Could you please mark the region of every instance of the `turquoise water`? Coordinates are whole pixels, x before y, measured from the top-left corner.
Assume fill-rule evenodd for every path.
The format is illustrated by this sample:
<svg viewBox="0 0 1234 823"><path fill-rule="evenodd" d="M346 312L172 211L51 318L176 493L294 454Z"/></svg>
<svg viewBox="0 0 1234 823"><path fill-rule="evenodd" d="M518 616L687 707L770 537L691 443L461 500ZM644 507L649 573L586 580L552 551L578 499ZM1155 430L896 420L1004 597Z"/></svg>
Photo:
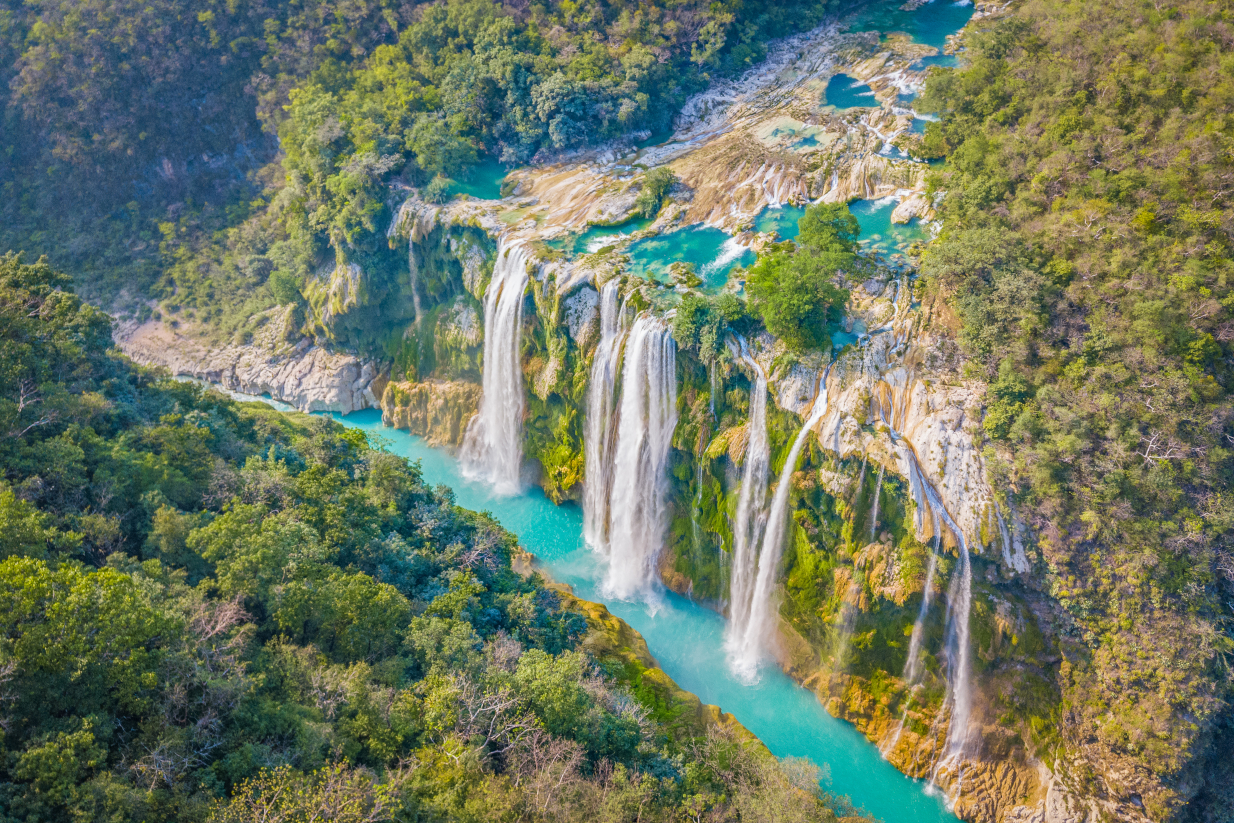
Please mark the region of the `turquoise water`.
<svg viewBox="0 0 1234 823"><path fill-rule="evenodd" d="M871 87L846 74L838 74L831 77L824 93L824 102L839 109L864 108L880 106Z"/></svg>
<svg viewBox="0 0 1234 823"><path fill-rule="evenodd" d="M855 804L888 823L956 823L956 818L946 811L941 798L925 793L924 784L907 778L882 759L879 754L852 726L828 715L813 694L798 686L779 670L766 670L757 686L745 686L730 674L723 652L723 617L668 591L654 611L645 604L608 600L598 588L603 564L584 544L581 535L582 512L574 505L554 506L537 488L508 499L493 496L486 487L463 480L453 456L427 446L420 438L382 426L379 411L369 410L338 418L343 424L369 432L391 452L419 461L424 480L431 485L444 484L454 489L458 506L491 513L503 526L518 535L521 544L536 556L555 580L571 585L581 598L602 602L641 633L662 668L683 688L733 714L778 756L807 757L830 772L829 791L848 796Z"/></svg>
<svg viewBox="0 0 1234 823"><path fill-rule="evenodd" d="M867 253L879 253L895 262L901 262L896 256L904 253L913 242L928 241L931 235L928 229L915 219L906 224L893 224L890 219L896 204L894 200L888 198L881 200L864 200L851 202L849 206L861 229L859 244ZM760 232L777 231L783 240L796 238L799 233L797 223L806 210L802 207L787 206L779 208L765 208L755 220L755 230Z"/></svg>
<svg viewBox="0 0 1234 823"><path fill-rule="evenodd" d="M893 224L890 219L897 203L892 197L880 200L864 200L850 203L850 209L856 217L861 228L859 243L867 253L884 255L890 262L902 265L907 262L903 254L915 242L929 240L932 236L928 228L915 218L907 224Z"/></svg>
<svg viewBox="0 0 1234 823"><path fill-rule="evenodd" d="M614 226L592 226L582 233L569 235L549 241L548 246L563 251L572 256L578 254L595 252L651 225L653 220L645 218L639 218Z"/></svg>
<svg viewBox="0 0 1234 823"><path fill-rule="evenodd" d="M776 231L782 240L794 239L799 235L798 222L805 212L805 208L797 206L783 206L779 208L765 208L755 219L755 231L760 232Z"/></svg>
<svg viewBox="0 0 1234 823"><path fill-rule="evenodd" d="M466 180L455 180L451 182L450 190L451 194L463 194L483 200L501 200L501 184L507 175L509 171L493 158L488 158L470 169Z"/></svg>
<svg viewBox="0 0 1234 823"><path fill-rule="evenodd" d="M703 226L695 226L636 241L626 250L630 257L630 271L637 275L662 282L669 282L667 270L671 264L677 262L693 264L696 274L703 280L703 290L717 290L723 288L733 267L751 265L756 257L755 253L738 245L734 239L721 230Z"/></svg>
<svg viewBox="0 0 1234 823"><path fill-rule="evenodd" d="M903 11L903 0L889 0L874 5L855 17L851 27L851 31L877 31L885 38L888 33L897 32L908 34L915 42L941 49L945 46L947 35L956 33L968 23L975 10L971 0L961 3L950 0L933 0L912 11ZM929 65L942 65L941 61Z"/></svg>

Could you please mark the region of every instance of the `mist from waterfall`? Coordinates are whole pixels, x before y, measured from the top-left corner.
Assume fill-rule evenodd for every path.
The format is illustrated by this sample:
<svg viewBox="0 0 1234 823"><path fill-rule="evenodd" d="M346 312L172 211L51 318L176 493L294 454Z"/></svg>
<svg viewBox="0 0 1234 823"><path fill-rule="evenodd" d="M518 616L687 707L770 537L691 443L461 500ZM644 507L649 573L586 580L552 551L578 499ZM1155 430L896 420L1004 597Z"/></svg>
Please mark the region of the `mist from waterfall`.
<svg viewBox="0 0 1234 823"><path fill-rule="evenodd" d="M615 278L603 286L600 295L600 339L595 352L590 379L584 445L585 469L583 488L584 537L588 545L598 551L607 552L609 505L612 483L614 439L617 427L614 423L614 396L620 362L621 345L626 331L622 307L619 303L619 281Z"/></svg>
<svg viewBox="0 0 1234 823"><path fill-rule="evenodd" d="M747 442L733 534L733 548L730 590L730 618L726 633L726 646L731 656L739 653L743 638L743 631L749 622L752 604L751 600L757 572L756 550L765 524L764 510L770 465L766 417L768 395L767 376L759 365L747 352L745 340L739 340L741 357L754 374L747 425Z"/></svg>
<svg viewBox="0 0 1234 823"><path fill-rule="evenodd" d="M751 601L750 613L745 625L734 625L731 630L739 634L739 640L730 647L729 654L730 664L735 674L750 683L757 679L757 671L764 654L773 640L776 617L774 601L777 573L788 528L788 507L791 494L791 480L807 436L827 411L827 380L830 370L829 366L820 381L817 396L810 414L793 443L781 473L768 517L758 561L758 569Z"/></svg>
<svg viewBox="0 0 1234 823"><path fill-rule="evenodd" d="M618 425L613 461L608 530L609 568L603 585L606 592L620 600L649 596L654 590L656 562L666 534L669 487L667 473L671 442L676 423L676 347L669 328L662 320L645 313L636 319L625 343Z"/></svg>
<svg viewBox="0 0 1234 823"><path fill-rule="evenodd" d="M522 452L523 383L520 358L524 295L528 280L528 254L522 246L499 240L494 270L484 298L483 394L479 410L468 426L460 458L463 474L470 480L481 480L491 485L498 494L511 495L518 492Z"/></svg>

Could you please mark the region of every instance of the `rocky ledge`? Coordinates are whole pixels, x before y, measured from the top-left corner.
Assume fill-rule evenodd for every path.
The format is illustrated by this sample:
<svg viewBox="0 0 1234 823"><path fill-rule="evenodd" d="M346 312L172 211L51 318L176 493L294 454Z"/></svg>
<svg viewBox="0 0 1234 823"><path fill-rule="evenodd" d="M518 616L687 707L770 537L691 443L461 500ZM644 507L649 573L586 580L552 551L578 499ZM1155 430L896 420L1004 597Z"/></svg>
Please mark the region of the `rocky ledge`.
<svg viewBox="0 0 1234 823"><path fill-rule="evenodd" d="M425 438L430 445L453 447L461 444L467 425L478 409L483 389L479 384L461 381L427 381L418 383L410 382L391 382L386 386L381 403L384 424Z"/></svg>
<svg viewBox="0 0 1234 823"><path fill-rule="evenodd" d="M212 347L160 321L118 323L114 336L118 347L136 363L167 368L174 376L199 379L232 391L269 397L292 405L304 412L328 411L345 414L371 407L378 407L387 379L375 365L348 354L329 351L304 338L293 344L287 343L283 331L290 326L292 308L270 310L269 333L256 337L251 344Z"/></svg>

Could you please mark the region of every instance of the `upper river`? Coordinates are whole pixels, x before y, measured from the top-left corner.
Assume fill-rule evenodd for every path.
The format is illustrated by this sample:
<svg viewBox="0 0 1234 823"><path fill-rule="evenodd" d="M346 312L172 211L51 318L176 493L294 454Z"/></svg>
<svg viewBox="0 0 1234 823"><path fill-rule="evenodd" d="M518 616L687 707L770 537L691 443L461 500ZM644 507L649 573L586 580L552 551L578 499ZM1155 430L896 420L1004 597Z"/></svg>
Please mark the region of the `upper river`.
<svg viewBox="0 0 1234 823"><path fill-rule="evenodd" d="M659 664L681 687L732 714L778 756L806 757L827 770L829 791L849 797L853 803L888 823L956 822L937 793L927 793L925 783L908 778L882 759L877 749L848 723L830 717L814 695L774 667L766 667L757 685L744 685L729 670L723 648L724 617L672 592L664 591L653 609L647 603L612 600L600 590L604 561L583 544L581 509L572 504L555 506L536 488L511 497L496 497L485 486L465 480L454 457L444 450L428 447L421 438L382 426L380 412L371 410L336 417L342 424L362 430L392 453L418 461L425 483L447 485L454 490L458 506L488 512L536 556L553 580L571 585L579 597L604 604L642 634Z"/></svg>

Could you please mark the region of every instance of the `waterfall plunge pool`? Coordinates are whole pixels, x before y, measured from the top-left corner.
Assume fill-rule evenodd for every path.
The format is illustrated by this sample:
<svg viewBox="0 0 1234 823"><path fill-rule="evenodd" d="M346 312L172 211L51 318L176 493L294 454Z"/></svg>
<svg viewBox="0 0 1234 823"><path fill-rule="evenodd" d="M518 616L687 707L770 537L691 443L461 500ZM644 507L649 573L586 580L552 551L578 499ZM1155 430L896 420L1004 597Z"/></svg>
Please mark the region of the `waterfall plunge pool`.
<svg viewBox="0 0 1234 823"><path fill-rule="evenodd" d="M581 509L573 505L555 506L536 488L511 497L495 497L487 487L463 479L457 460L445 450L428 447L421 438L385 427L376 409L334 417L345 425L364 431L389 452L419 461L423 478L429 485L444 484L454 489L458 506L490 513L532 552L555 580L571 585L579 597L602 603L642 634L659 664L681 687L732 714L778 756L808 757L829 773L828 791L849 797L853 803L888 823L958 823L937 792L928 792L926 783L908 778L882 759L879 753L852 725L829 716L815 696L777 669L765 666L757 685L744 685L731 673L724 651L724 619L718 614L672 592L662 592L653 611L646 603L613 600L602 593L603 561L583 544Z"/></svg>

